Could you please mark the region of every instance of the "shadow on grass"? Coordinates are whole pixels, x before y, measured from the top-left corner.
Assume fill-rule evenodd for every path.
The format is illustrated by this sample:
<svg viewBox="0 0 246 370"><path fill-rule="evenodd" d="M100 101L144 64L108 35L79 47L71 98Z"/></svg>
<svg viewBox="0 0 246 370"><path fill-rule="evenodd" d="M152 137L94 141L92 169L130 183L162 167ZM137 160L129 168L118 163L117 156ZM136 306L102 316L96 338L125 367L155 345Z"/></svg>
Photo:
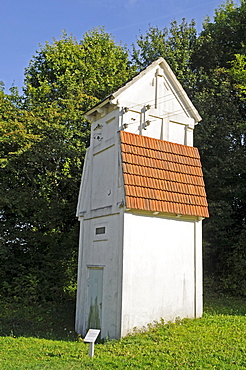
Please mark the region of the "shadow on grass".
<svg viewBox="0 0 246 370"><path fill-rule="evenodd" d="M74 330L75 306L75 301L68 301L61 303L55 302L51 302L43 304L33 304L25 305L20 303L0 301L0 336L25 337L33 337L45 339L71 341L77 340L77 336ZM233 315L246 316L246 297L243 298L227 296L209 289L205 288L204 295L204 310L205 314L214 315Z"/></svg>
<svg viewBox="0 0 246 370"><path fill-rule="evenodd" d="M212 315L228 315L245 316L246 314L246 298L244 297L233 297L216 293L212 294L211 293L208 295L204 294L204 312L209 314Z"/></svg>
<svg viewBox="0 0 246 370"><path fill-rule="evenodd" d="M219 286L213 279L204 279L204 312L211 315L229 315L246 316L246 297L233 296L228 294L225 294Z"/></svg>
<svg viewBox="0 0 246 370"><path fill-rule="evenodd" d="M0 336L27 337L33 337L47 339L57 340L74 341L77 336L74 331L75 301L71 301L60 303L52 302L41 304L36 304L24 305L20 303L12 302L0 302Z"/></svg>

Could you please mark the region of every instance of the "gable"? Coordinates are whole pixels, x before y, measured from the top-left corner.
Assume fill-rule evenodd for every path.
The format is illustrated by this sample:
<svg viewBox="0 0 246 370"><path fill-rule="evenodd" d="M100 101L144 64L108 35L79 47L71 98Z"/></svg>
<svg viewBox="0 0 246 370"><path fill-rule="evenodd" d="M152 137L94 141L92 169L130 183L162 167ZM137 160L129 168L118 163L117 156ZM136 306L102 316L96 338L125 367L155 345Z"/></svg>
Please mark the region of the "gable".
<svg viewBox="0 0 246 370"><path fill-rule="evenodd" d="M201 163L198 149L196 148L143 136L130 133L124 131L120 131L122 162L126 207L132 209L156 212L173 213L172 214L205 217L209 217Z"/></svg>
<svg viewBox="0 0 246 370"><path fill-rule="evenodd" d="M90 109L86 114L87 119L92 121L96 120L98 116L98 112L105 114L108 110L108 105L125 107L133 109L137 111L141 109L142 105L149 105L153 108L158 110L160 115L165 115L169 112L175 112L175 115L183 115L192 119L196 123L200 121L201 117L172 71L169 65L163 58L159 58L113 93Z"/></svg>

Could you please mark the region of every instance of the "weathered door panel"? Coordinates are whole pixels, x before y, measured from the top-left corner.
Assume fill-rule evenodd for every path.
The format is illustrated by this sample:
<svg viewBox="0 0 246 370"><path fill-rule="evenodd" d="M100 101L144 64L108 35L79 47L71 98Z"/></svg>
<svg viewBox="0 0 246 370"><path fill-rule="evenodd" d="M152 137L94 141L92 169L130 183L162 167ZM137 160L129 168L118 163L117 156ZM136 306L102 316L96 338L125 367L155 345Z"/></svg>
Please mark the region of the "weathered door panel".
<svg viewBox="0 0 246 370"><path fill-rule="evenodd" d="M103 278L103 268L88 267L88 283L87 306L87 321L86 323L87 329L101 329L102 325L102 306Z"/></svg>

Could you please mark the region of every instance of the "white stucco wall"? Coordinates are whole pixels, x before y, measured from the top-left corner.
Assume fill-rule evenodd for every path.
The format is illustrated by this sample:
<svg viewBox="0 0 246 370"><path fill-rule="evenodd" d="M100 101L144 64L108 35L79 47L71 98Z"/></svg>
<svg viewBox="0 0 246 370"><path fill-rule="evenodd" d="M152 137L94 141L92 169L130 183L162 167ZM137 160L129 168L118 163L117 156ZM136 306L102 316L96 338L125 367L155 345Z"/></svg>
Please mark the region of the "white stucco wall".
<svg viewBox="0 0 246 370"><path fill-rule="evenodd" d="M200 307L200 315L202 310L201 293L201 260L195 269L195 256L201 252L195 252L196 241L195 226L197 222L192 220L188 221L177 219L138 215L125 212L124 221L123 271L122 306L122 335L124 336L135 327L141 328L147 324L162 318L166 321L173 320L177 317L194 317L198 315L195 313L196 305ZM194 280L195 271L199 277L196 290ZM199 299L195 299L197 290L200 294Z"/></svg>
<svg viewBox="0 0 246 370"><path fill-rule="evenodd" d="M121 294L122 264L122 234L120 225L122 218L121 213L113 215L81 221L79 267L77 302L76 327L76 331L84 336L87 330L88 312L88 268L93 267L103 268L102 315L101 337L118 338L120 334ZM106 234L95 236L95 227L106 226Z"/></svg>
<svg viewBox="0 0 246 370"><path fill-rule="evenodd" d="M195 283L195 290L196 288L195 297L195 318L198 318L202 316L203 312L203 266L202 245L202 220L200 220L195 222L194 227L195 225L195 259L196 263L195 270L195 277L194 275Z"/></svg>

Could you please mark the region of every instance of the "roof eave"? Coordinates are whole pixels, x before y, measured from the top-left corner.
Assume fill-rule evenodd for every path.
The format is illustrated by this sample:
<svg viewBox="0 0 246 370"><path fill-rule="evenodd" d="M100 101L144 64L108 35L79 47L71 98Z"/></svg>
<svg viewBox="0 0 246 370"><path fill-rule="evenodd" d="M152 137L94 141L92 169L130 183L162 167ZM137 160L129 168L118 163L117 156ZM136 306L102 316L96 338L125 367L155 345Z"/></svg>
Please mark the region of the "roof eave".
<svg viewBox="0 0 246 370"><path fill-rule="evenodd" d="M114 98L113 94L112 94L108 96L104 99L99 102L95 105L88 111L84 114L87 116L89 116L96 112L96 111L112 101Z"/></svg>

